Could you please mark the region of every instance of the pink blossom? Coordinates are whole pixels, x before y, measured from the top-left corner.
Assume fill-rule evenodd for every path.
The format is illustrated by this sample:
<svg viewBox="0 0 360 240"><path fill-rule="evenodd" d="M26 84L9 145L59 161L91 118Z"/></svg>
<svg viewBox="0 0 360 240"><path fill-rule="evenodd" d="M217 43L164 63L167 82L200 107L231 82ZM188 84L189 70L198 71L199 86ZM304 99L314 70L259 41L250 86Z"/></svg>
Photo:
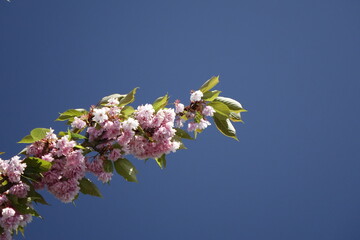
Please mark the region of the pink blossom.
<svg viewBox="0 0 360 240"><path fill-rule="evenodd" d="M52 185L48 186L48 190L53 194L61 201L65 203L67 203L73 201L75 197L79 192L80 189L78 185L79 184L77 180L73 178L63 181L59 181Z"/></svg>
<svg viewBox="0 0 360 240"><path fill-rule="evenodd" d="M58 148L58 151L56 151L56 155L59 157L63 155L64 156L65 156L70 153L73 149L75 147L76 143L76 142L68 139L70 138L66 135L67 136L64 136L56 142L56 148Z"/></svg>
<svg viewBox="0 0 360 240"><path fill-rule="evenodd" d="M115 120L117 121L111 122L113 121L106 121L106 122L103 127L104 131L104 135L101 137L104 139L116 139L120 134L121 125L119 121Z"/></svg>
<svg viewBox="0 0 360 240"><path fill-rule="evenodd" d="M122 108L114 106L112 107L108 110L108 115L114 117L120 114Z"/></svg>
<svg viewBox="0 0 360 240"><path fill-rule="evenodd" d="M116 161L118 159L122 157L122 155L120 149L113 149L110 153L108 157L111 161Z"/></svg>
<svg viewBox="0 0 360 240"><path fill-rule="evenodd" d="M30 214L25 214L24 216L23 214L23 219L20 223L19 225L23 227L32 221L32 215Z"/></svg>
<svg viewBox="0 0 360 240"><path fill-rule="evenodd" d="M103 129L101 129L99 130L94 127L89 127L87 130L87 131L89 134L89 141L91 142L100 137L103 133Z"/></svg>
<svg viewBox="0 0 360 240"><path fill-rule="evenodd" d="M96 176L99 178L97 179L101 181L104 183L109 182L111 179L113 174L105 172L103 165L103 159L101 156L97 156L92 162L87 159L86 160L86 164L87 170L91 172Z"/></svg>
<svg viewBox="0 0 360 240"><path fill-rule="evenodd" d="M176 101L175 106L175 113L180 113L184 111L184 104L180 103L177 103Z"/></svg>
<svg viewBox="0 0 360 240"><path fill-rule="evenodd" d="M181 118L177 118L175 121L175 126L179 128L180 128L184 126L183 122L184 124L185 120Z"/></svg>
<svg viewBox="0 0 360 240"><path fill-rule="evenodd" d="M117 140L118 143L122 146L126 146L133 137L135 135L134 131L130 130L125 130L122 134Z"/></svg>
<svg viewBox="0 0 360 240"><path fill-rule="evenodd" d="M93 109L93 115L94 115L92 119L92 120L98 123L102 123L107 120L108 120L108 115L105 113L110 109L106 107L102 108L97 108Z"/></svg>
<svg viewBox="0 0 360 240"><path fill-rule="evenodd" d="M151 127L151 123L154 116L152 115L156 112L151 104L146 104L144 105L138 106L137 110L135 112L135 116L138 121L143 128L146 128Z"/></svg>
<svg viewBox="0 0 360 240"><path fill-rule="evenodd" d="M86 122L81 119L77 117L74 117L74 121L71 123L71 127L78 129L81 129L85 127L86 126Z"/></svg>
<svg viewBox="0 0 360 240"><path fill-rule="evenodd" d="M27 195L27 193L30 189L30 187L26 184L20 181L18 184L14 185L9 189L9 193L15 195L20 198L25 198Z"/></svg>
<svg viewBox="0 0 360 240"><path fill-rule="evenodd" d="M16 213L14 209L9 207L5 207L7 208L3 208L2 211L2 219L6 219L11 217L15 215L15 213Z"/></svg>
<svg viewBox="0 0 360 240"><path fill-rule="evenodd" d="M214 108L210 106L207 106L203 109L202 114L205 116L213 116L213 115L215 112Z"/></svg>
<svg viewBox="0 0 360 240"><path fill-rule="evenodd" d="M153 138L155 141L170 140L175 134L175 129L174 129L170 126L168 124L157 129L153 136Z"/></svg>
<svg viewBox="0 0 360 240"><path fill-rule="evenodd" d="M63 176L69 179L72 178L79 180L85 176L85 172L86 168L85 164L85 160L81 150L77 150L72 152L66 156L66 163L63 170Z"/></svg>
<svg viewBox="0 0 360 240"><path fill-rule="evenodd" d="M1 217L0 222L1 227L6 231L10 231L10 232L17 229L24 218L23 215L17 214L14 215L9 217Z"/></svg>
<svg viewBox="0 0 360 240"><path fill-rule="evenodd" d="M151 124L153 128L157 128L161 126L164 122L166 122L166 116L165 112L162 109L157 112L157 113L154 117Z"/></svg>
<svg viewBox="0 0 360 240"><path fill-rule="evenodd" d="M52 162L54 159L52 154L50 153L47 154L41 157L41 159L46 160L44 161Z"/></svg>
<svg viewBox="0 0 360 240"><path fill-rule="evenodd" d="M210 125L212 124L208 121L203 119L201 119L197 126L197 128L202 130L206 128Z"/></svg>
<svg viewBox="0 0 360 240"><path fill-rule="evenodd" d="M50 130L51 131L47 132L45 139L53 141L56 141L58 139L56 135L55 133L54 135L54 129L50 128Z"/></svg>
<svg viewBox="0 0 360 240"><path fill-rule="evenodd" d="M26 152L28 155L32 155L37 157L41 155L42 155L43 150L45 143L46 142L41 141L37 141L35 142L28 146L27 146L26 150L27 148Z"/></svg>
<svg viewBox="0 0 360 240"><path fill-rule="evenodd" d="M0 205L1 205L8 201L8 200L5 194L1 194L0 197Z"/></svg>
<svg viewBox="0 0 360 240"><path fill-rule="evenodd" d="M162 109L158 111L161 112L164 114L164 120L163 125L164 123L167 124L171 124L171 126L174 126L174 122L176 115L174 109L170 109L171 108L167 109Z"/></svg>
<svg viewBox="0 0 360 240"><path fill-rule="evenodd" d="M97 175L99 181L103 182L104 183L110 182L112 178L113 174L114 173L106 172L102 172Z"/></svg>
<svg viewBox="0 0 360 240"><path fill-rule="evenodd" d="M26 167L26 163L22 163L19 156L15 156L11 158L5 170L5 175L7 175L10 181L13 182L18 182L20 181L21 173L22 175Z"/></svg>
<svg viewBox="0 0 360 240"><path fill-rule="evenodd" d="M53 170L48 171L42 174L45 176L42 179L42 185L38 185L38 188L43 188L45 184L46 185L50 185L54 184L59 181L62 177L61 175L61 171L56 170L52 169Z"/></svg>
<svg viewBox="0 0 360 240"><path fill-rule="evenodd" d="M12 240L11 232L10 231L6 231L0 235L0 240Z"/></svg>
<svg viewBox="0 0 360 240"><path fill-rule="evenodd" d="M200 101L203 96L203 93L199 90L194 92L193 92L190 97L190 99L192 102L199 101Z"/></svg>
<svg viewBox="0 0 360 240"><path fill-rule="evenodd" d="M190 132L194 131L198 128L198 124L195 122L190 122L189 121L187 130Z"/></svg>

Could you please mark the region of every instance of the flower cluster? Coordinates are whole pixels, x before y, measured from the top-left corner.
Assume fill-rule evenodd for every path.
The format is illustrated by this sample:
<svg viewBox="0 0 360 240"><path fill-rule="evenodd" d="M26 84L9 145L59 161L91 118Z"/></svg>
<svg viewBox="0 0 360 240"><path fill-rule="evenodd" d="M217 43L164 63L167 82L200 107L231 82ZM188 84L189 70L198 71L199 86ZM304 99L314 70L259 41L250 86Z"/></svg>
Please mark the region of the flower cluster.
<svg viewBox="0 0 360 240"><path fill-rule="evenodd" d="M49 171L43 173L43 178L34 184L37 189L41 189L45 187L55 196L63 202L71 202L79 192L79 180L83 178L85 175L86 166L84 157L81 149L76 149L76 142L69 139L68 135L59 138L54 134L52 128L47 134L45 138L40 141L37 141L27 147L26 154L42 159L51 163L52 165Z"/></svg>
<svg viewBox="0 0 360 240"><path fill-rule="evenodd" d="M1 186L8 182L7 186L9 186L7 190L6 190L0 194L0 204L1 212L0 225L3 230L1 236L0 234L0 239L7 240L12 239L11 235L13 231L19 228L23 228L27 223L31 222L32 218L31 214L23 214L16 210L11 201L9 200L14 198L25 199L30 189L28 185L21 180L21 175L23 174L26 167L26 163L23 163L18 156L14 156L9 160L4 160L0 159Z"/></svg>
<svg viewBox="0 0 360 240"><path fill-rule="evenodd" d="M176 101L175 104L176 109L175 110L177 114L176 125L179 127L183 127L184 122L187 120L191 120L187 126L187 131L191 132L195 131L200 132L212 124L205 118L213 115L215 111L213 107L207 105L203 99L202 101L203 93L200 91L196 91L191 94L190 99L191 103L189 106L185 107L180 101Z"/></svg>

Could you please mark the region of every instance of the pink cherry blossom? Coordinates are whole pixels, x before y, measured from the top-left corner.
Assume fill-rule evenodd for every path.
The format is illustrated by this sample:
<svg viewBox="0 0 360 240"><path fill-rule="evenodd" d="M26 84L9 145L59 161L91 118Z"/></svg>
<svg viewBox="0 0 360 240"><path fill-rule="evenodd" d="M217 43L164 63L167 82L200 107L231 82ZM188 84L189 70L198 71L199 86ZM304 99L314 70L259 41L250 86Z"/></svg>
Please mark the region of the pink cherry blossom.
<svg viewBox="0 0 360 240"><path fill-rule="evenodd" d="M190 97L190 101L194 102L196 101L200 101L203 96L203 93L199 90L194 92L193 92Z"/></svg>
<svg viewBox="0 0 360 240"><path fill-rule="evenodd" d="M85 127L86 126L86 122L81 119L77 117L74 117L74 121L71 123L71 127L78 129L81 129Z"/></svg>
<svg viewBox="0 0 360 240"><path fill-rule="evenodd" d="M92 120L98 123L103 123L104 121L108 120L108 115L106 114L109 109L110 108L105 107L103 108L97 108L93 109L93 116Z"/></svg>
<svg viewBox="0 0 360 240"><path fill-rule="evenodd" d="M25 198L27 195L27 193L30 189L30 187L26 184L20 181L18 184L14 185L9 189L9 193L15 195L20 198Z"/></svg>
<svg viewBox="0 0 360 240"><path fill-rule="evenodd" d="M214 108L210 106L207 106L203 109L202 114L205 116L213 116L213 115L215 112Z"/></svg>

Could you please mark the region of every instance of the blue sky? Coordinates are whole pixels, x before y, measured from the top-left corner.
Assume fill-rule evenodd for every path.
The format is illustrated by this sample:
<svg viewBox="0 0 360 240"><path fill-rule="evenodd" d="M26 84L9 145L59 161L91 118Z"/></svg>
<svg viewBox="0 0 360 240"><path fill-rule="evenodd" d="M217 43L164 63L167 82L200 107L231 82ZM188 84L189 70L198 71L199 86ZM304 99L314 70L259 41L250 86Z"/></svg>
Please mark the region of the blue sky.
<svg viewBox="0 0 360 240"><path fill-rule="evenodd" d="M217 88L223 91L222 95L238 99L249 112L243 115L245 124L236 124L239 142L222 136L213 125L193 142L186 142L188 149L168 156L168 168L161 171L153 160L146 163L130 158L139 171L137 184L126 182L116 175L110 186L99 184L103 199L81 196L75 206L59 202L50 195L46 195L52 207L38 207L45 220L36 219L26 228L26 239L176 239L244 239L249 240L314 239L360 239L360 156L359 149L360 37L360 3L356 1L195 1L159 1L96 1L80 0L74 1L14 0L9 3L4 0L0 2L0 35L1 123L0 151L6 151L2 158L8 158L19 152L24 146L15 143L35 127L51 127L62 131L66 126L54 121L59 113L70 108L87 108L106 95L114 93L126 93L135 87L140 87L134 106L150 102L168 92L173 100L188 101L190 90L199 88L203 82L213 75L220 75L220 83Z"/></svg>

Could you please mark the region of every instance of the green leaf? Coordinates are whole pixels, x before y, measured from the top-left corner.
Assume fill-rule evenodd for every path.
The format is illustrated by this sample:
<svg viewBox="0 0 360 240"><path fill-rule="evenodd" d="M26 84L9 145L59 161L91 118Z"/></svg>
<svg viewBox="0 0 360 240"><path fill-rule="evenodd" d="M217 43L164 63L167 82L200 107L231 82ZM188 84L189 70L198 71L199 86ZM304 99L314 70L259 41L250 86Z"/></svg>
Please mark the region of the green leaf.
<svg viewBox="0 0 360 240"><path fill-rule="evenodd" d="M125 96L125 97L120 100L120 102L119 106L124 106L131 103L135 100L135 96L137 88L135 88L130 92Z"/></svg>
<svg viewBox="0 0 360 240"><path fill-rule="evenodd" d="M187 148L181 141L180 143L180 148L179 146L178 150L184 149L188 149Z"/></svg>
<svg viewBox="0 0 360 240"><path fill-rule="evenodd" d="M80 134L74 133L75 132L70 132L71 139L73 140L84 139L88 139L86 137Z"/></svg>
<svg viewBox="0 0 360 240"><path fill-rule="evenodd" d="M6 180L2 181L1 184L2 186L6 186L9 182Z"/></svg>
<svg viewBox="0 0 360 240"><path fill-rule="evenodd" d="M102 196L99 190L95 184L90 180L84 177L79 182L80 192L84 194L100 197L102 197Z"/></svg>
<svg viewBox="0 0 360 240"><path fill-rule="evenodd" d="M246 111L239 102L233 99L225 97L218 97L213 101L216 102L221 102L225 104L231 111L232 112L242 112Z"/></svg>
<svg viewBox="0 0 360 240"><path fill-rule="evenodd" d="M118 174L125 178L126 181L135 182L137 182L137 178L136 177L137 171L133 165L130 161L124 158L120 158L114 162L115 169Z"/></svg>
<svg viewBox="0 0 360 240"><path fill-rule="evenodd" d="M105 172L107 172L112 173L113 171L113 165L112 161L111 161L107 159L103 161L103 167Z"/></svg>
<svg viewBox="0 0 360 240"><path fill-rule="evenodd" d="M239 140L238 139L236 135L236 131L229 119L220 114L216 113L215 112L213 118L216 126L220 132L224 134L224 135L235 139L235 140Z"/></svg>
<svg viewBox="0 0 360 240"><path fill-rule="evenodd" d="M81 145L76 145L73 147L84 150L87 149Z"/></svg>
<svg viewBox="0 0 360 240"><path fill-rule="evenodd" d="M166 158L165 156L167 155L163 154L160 158L155 158L156 161L160 168L162 169L166 168Z"/></svg>
<svg viewBox="0 0 360 240"><path fill-rule="evenodd" d="M26 136L17 143L31 143L35 142L35 141L31 135L28 135Z"/></svg>
<svg viewBox="0 0 360 240"><path fill-rule="evenodd" d="M214 99L218 97L221 92L222 91L215 90L213 91L209 91L204 93L202 99L206 101L213 101Z"/></svg>
<svg viewBox="0 0 360 240"><path fill-rule="evenodd" d="M120 101L127 95L119 94L112 94L107 96L106 96L101 99L97 105L98 106L102 105L107 104L109 99L113 98L117 98L119 102Z"/></svg>
<svg viewBox="0 0 360 240"><path fill-rule="evenodd" d="M42 197L42 195L35 191L34 188L31 188L27 195L27 197L31 198L32 201L46 205L49 205L46 200Z"/></svg>
<svg viewBox="0 0 360 240"><path fill-rule="evenodd" d="M169 97L167 93L165 96L160 97L155 100L153 104L152 103L154 110L155 108L155 112L156 112L161 109L165 107L168 103Z"/></svg>
<svg viewBox="0 0 360 240"><path fill-rule="evenodd" d="M175 128L176 132L175 134L181 138L193 140L195 138L193 138L184 130L180 128Z"/></svg>
<svg viewBox="0 0 360 240"><path fill-rule="evenodd" d="M129 106L124 106L121 111L121 114L125 116L126 117L130 116L133 112L134 114L135 109L133 107Z"/></svg>
<svg viewBox="0 0 360 240"><path fill-rule="evenodd" d="M219 76L213 76L202 85L199 90L204 93L205 93L210 90L219 83Z"/></svg>
<svg viewBox="0 0 360 240"><path fill-rule="evenodd" d="M231 112L229 118L231 121L236 122L243 122L241 118L241 117L240 113Z"/></svg>
<svg viewBox="0 0 360 240"><path fill-rule="evenodd" d="M36 172L34 173L39 173L49 171L52 165L52 163L39 158L33 157L28 157L22 161L25 163L26 163L27 167L26 166L25 172L31 170Z"/></svg>
<svg viewBox="0 0 360 240"><path fill-rule="evenodd" d="M16 234L18 234L18 230L22 235L24 237L25 237L24 232L24 227L20 226L19 226L17 230L16 228Z"/></svg>
<svg viewBox="0 0 360 240"><path fill-rule="evenodd" d="M209 106L213 107L216 112L217 113L223 115L224 117L228 117L230 114L230 108L229 110L228 106L221 102L217 102L213 101L208 104Z"/></svg>
<svg viewBox="0 0 360 240"><path fill-rule="evenodd" d="M54 121L61 121L70 120L74 118L75 117L79 117L88 113L88 111L84 109L70 109L62 113L60 113L60 116Z"/></svg>
<svg viewBox="0 0 360 240"><path fill-rule="evenodd" d="M12 207L20 213L23 214L30 214L34 216L41 217L34 209L27 205L28 203L27 199L21 199L12 194L8 194L7 197L8 199L11 203Z"/></svg>
<svg viewBox="0 0 360 240"><path fill-rule="evenodd" d="M50 132L50 129L42 128L37 128L33 129L30 133L31 137L36 141L38 141L44 139L48 132Z"/></svg>

